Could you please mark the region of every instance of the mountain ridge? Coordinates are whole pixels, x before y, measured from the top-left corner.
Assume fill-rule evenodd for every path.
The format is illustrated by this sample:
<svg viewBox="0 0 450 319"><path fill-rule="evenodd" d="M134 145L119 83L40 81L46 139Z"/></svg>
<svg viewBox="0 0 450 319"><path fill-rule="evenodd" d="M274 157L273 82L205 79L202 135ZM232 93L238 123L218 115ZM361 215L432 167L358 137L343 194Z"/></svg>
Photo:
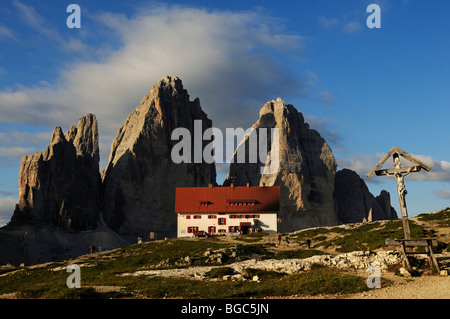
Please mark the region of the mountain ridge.
<svg viewBox="0 0 450 319"><path fill-rule="evenodd" d="M50 253L42 248L25 251L20 242L26 242L24 235L14 234L18 239L11 247L23 254L22 259L31 262L39 257L52 259L88 249L84 241L80 239L80 248L73 244L73 232L96 231L98 227L107 227L111 237L111 244L104 243L100 245L92 242L90 246L116 247L125 243L134 242L137 237L148 238L150 232L157 233L159 237L173 237L176 232L176 217L173 212L175 188L217 185L215 165L203 162L174 164L171 160L171 149L176 142L171 139L171 132L176 128L185 128L192 134L194 130L194 120L202 121L202 133L213 124L202 109L198 98L191 101L187 91L178 77L165 76L154 85L135 110L131 112L112 143L108 164L103 172L99 173L98 124L94 114L88 114L80 118L77 126L72 126L64 135L61 127L55 127L49 145L45 151L23 157L19 177L20 199L7 229L32 227L28 231L36 238L42 236L61 243L53 245L55 251ZM303 116L295 107L279 98L268 102L260 109L258 121L254 124L254 128L280 128L280 169L273 175L250 175L246 173L233 183L239 184L272 185L276 181L283 185L282 206L280 213L279 231L291 231L303 228L339 224L339 215L350 205L344 203L337 212L335 190L339 185L335 184L336 163L332 150L316 130L310 129ZM358 184L363 193L356 201L371 195L367 188ZM384 194L380 201L387 210L390 205L388 195ZM231 163L229 177L235 169L240 168ZM239 143L239 147L247 145L245 140ZM228 179L224 183L225 187L232 182ZM122 236L123 240L116 240L116 235ZM202 149L210 141L203 141ZM54 235L47 235L50 228ZM272 151L269 144L268 155ZM43 230L40 236L39 227Z"/></svg>

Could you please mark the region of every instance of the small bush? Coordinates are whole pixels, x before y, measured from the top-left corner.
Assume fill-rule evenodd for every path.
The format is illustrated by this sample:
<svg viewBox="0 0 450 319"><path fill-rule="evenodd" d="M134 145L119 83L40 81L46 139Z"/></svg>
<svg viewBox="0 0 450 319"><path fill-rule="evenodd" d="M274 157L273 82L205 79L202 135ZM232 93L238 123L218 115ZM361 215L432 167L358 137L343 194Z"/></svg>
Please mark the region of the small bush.
<svg viewBox="0 0 450 319"><path fill-rule="evenodd" d="M440 211L433 213L427 213L421 214L417 216L419 220L424 221L441 221L446 219L450 219L450 208L447 208Z"/></svg>
<svg viewBox="0 0 450 319"><path fill-rule="evenodd" d="M291 236L293 238L300 240L314 237L318 235L325 234L329 233L331 231L327 229L320 227L321 228L306 229L308 230L301 231Z"/></svg>
<svg viewBox="0 0 450 319"><path fill-rule="evenodd" d="M70 289L68 288L63 290L58 297L58 299L97 299L101 298L101 294L97 293L94 288L90 287L86 287L88 288L74 288Z"/></svg>
<svg viewBox="0 0 450 319"><path fill-rule="evenodd" d="M210 278L221 278L224 276L229 275L233 275L234 273L234 269L230 267L217 267L219 268L214 268L209 271L210 272L205 273L206 276Z"/></svg>
<svg viewBox="0 0 450 319"><path fill-rule="evenodd" d="M259 276L258 277L263 280L280 278L286 275L285 273L278 272L274 271L270 271L261 269L245 268L242 273L245 279L251 279L255 276Z"/></svg>
<svg viewBox="0 0 450 319"><path fill-rule="evenodd" d="M261 258L273 258L274 253L271 252L266 249L266 245L260 244L256 244L252 245L245 245L238 247L238 250L239 256L244 256L249 258L253 258L258 256Z"/></svg>

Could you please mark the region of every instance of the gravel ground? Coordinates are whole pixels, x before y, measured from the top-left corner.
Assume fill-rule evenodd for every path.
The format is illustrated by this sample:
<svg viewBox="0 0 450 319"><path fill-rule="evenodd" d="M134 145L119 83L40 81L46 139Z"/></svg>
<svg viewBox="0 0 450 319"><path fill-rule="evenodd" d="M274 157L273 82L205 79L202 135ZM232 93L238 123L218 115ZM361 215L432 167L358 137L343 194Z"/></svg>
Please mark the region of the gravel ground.
<svg viewBox="0 0 450 319"><path fill-rule="evenodd" d="M367 292L354 294L346 296L345 298L358 299L450 299L450 276L443 277L441 276L423 276L419 277L414 277L405 283L395 284L391 286L377 289L375 288Z"/></svg>

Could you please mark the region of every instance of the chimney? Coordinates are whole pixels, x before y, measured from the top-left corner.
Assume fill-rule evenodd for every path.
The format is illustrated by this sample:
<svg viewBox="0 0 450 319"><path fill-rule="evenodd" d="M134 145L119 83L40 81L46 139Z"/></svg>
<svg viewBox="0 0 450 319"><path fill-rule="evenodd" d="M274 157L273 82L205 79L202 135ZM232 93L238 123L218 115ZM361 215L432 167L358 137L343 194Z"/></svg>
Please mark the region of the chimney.
<svg viewBox="0 0 450 319"><path fill-rule="evenodd" d="M247 182L246 185L248 187L250 187L250 182Z"/></svg>
<svg viewBox="0 0 450 319"><path fill-rule="evenodd" d="M213 184L208 184L208 187L211 188L213 187Z"/></svg>
<svg viewBox="0 0 450 319"><path fill-rule="evenodd" d="M230 186L233 187L234 187L234 183L230 183Z"/></svg>

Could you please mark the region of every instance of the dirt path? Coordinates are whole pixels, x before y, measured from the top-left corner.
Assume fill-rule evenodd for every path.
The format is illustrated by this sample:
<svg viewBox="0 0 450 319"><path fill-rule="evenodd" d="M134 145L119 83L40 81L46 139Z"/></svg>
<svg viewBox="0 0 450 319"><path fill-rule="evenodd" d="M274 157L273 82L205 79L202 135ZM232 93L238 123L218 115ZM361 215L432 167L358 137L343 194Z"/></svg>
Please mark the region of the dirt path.
<svg viewBox="0 0 450 319"><path fill-rule="evenodd" d="M367 292L359 293L345 296L342 298L361 299L450 299L450 276L443 277L441 276L421 276L404 283L398 283L391 286L377 289L375 288Z"/></svg>

